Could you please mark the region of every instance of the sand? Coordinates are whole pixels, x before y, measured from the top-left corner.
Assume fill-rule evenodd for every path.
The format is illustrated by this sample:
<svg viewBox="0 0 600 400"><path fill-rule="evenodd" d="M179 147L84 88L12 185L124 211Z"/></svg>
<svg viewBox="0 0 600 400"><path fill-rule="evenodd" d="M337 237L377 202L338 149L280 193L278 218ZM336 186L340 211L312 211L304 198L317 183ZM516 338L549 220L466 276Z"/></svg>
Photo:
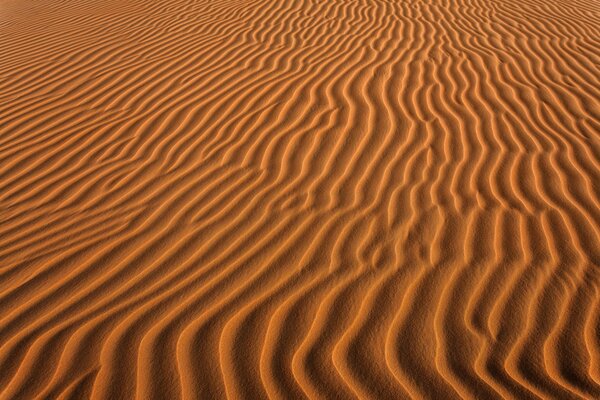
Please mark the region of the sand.
<svg viewBox="0 0 600 400"><path fill-rule="evenodd" d="M600 3L593 0L0 0L0 399L456 399L600 399Z"/></svg>

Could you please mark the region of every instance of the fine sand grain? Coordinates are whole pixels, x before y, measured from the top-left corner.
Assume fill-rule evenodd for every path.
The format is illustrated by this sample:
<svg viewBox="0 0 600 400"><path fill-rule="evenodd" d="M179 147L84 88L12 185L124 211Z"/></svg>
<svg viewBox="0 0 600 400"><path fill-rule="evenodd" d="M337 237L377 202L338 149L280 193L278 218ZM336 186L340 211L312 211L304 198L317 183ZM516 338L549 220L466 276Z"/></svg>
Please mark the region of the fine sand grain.
<svg viewBox="0 0 600 400"><path fill-rule="evenodd" d="M600 399L600 1L583 0L0 0L0 399L363 399Z"/></svg>

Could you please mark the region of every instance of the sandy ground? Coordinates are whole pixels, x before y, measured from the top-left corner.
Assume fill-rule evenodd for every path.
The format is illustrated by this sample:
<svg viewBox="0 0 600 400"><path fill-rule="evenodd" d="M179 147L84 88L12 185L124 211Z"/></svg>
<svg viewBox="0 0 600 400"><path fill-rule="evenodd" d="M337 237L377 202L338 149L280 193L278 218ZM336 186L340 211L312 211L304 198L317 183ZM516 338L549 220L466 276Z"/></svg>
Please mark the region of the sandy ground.
<svg viewBox="0 0 600 400"><path fill-rule="evenodd" d="M0 399L409 399L600 399L600 2L591 0L0 0Z"/></svg>

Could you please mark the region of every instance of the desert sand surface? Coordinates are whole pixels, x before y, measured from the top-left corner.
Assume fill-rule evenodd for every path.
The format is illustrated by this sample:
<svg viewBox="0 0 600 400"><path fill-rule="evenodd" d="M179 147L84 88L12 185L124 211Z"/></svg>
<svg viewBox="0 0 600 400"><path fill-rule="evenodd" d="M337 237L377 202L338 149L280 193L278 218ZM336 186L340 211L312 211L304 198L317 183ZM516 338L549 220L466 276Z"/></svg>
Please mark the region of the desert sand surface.
<svg viewBox="0 0 600 400"><path fill-rule="evenodd" d="M0 399L473 399L600 399L600 1L589 0L0 0Z"/></svg>

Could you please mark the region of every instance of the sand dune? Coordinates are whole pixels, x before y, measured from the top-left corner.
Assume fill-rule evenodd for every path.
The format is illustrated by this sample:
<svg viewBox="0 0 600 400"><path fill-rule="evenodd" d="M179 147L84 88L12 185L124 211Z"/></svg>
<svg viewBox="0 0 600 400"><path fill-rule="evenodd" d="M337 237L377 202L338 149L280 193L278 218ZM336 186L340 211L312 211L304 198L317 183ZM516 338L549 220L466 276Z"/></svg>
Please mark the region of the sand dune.
<svg viewBox="0 0 600 400"><path fill-rule="evenodd" d="M0 0L0 399L349 399L600 399L600 2L585 0L550 1L532 0L127 0Z"/></svg>

